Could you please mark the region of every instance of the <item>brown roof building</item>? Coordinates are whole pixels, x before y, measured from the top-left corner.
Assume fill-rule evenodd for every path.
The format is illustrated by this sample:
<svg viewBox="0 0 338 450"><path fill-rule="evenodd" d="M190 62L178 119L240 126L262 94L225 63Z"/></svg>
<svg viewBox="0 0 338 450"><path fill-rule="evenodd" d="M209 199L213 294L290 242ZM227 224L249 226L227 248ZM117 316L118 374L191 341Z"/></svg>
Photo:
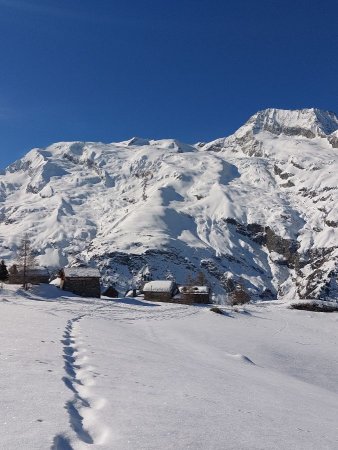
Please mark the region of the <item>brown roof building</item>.
<svg viewBox="0 0 338 450"><path fill-rule="evenodd" d="M179 297L181 302L187 304L193 304L195 303L206 304L210 303L211 292L209 286L199 286L179 286L179 293L178 297Z"/></svg>
<svg viewBox="0 0 338 450"><path fill-rule="evenodd" d="M9 268L9 275L8 284L22 284L26 281L26 283L33 284L33 285L43 283L49 283L50 275L49 271L44 267L38 267L40 266L32 267L26 267L26 280L24 278L24 271L23 267L15 264Z"/></svg>
<svg viewBox="0 0 338 450"><path fill-rule="evenodd" d="M144 300L152 300L162 302L171 302L177 290L177 287L175 282L168 280L157 280L155 281L151 281L145 284L143 288L144 296Z"/></svg>
<svg viewBox="0 0 338 450"><path fill-rule="evenodd" d="M95 268L79 267L73 267L69 268L63 268L61 287L64 290L66 290L83 297L91 297L100 298L101 294L100 278L100 274L99 270Z"/></svg>

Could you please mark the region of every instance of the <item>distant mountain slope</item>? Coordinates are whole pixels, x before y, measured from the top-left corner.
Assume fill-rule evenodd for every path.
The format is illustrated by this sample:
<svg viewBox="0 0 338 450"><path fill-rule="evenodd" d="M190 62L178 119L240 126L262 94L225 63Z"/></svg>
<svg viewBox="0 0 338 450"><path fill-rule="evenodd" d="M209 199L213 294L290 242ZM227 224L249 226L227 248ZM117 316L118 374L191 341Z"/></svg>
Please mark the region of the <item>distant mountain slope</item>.
<svg viewBox="0 0 338 450"><path fill-rule="evenodd" d="M28 231L41 263L53 267L81 262L99 265L105 283L115 282L120 290L140 281L146 275L153 277L175 277L178 282L184 282L189 274L202 270L212 283L214 291L221 296L232 289L238 279L254 298L309 297L335 297L337 293L338 194L337 189L338 157L338 119L333 113L312 109L292 111L270 109L256 113L234 135L205 144L187 145L174 140L148 140L137 138L113 144L75 142L54 144L44 149L35 149L6 169L0 177L0 232L2 257L13 260L21 236Z"/></svg>

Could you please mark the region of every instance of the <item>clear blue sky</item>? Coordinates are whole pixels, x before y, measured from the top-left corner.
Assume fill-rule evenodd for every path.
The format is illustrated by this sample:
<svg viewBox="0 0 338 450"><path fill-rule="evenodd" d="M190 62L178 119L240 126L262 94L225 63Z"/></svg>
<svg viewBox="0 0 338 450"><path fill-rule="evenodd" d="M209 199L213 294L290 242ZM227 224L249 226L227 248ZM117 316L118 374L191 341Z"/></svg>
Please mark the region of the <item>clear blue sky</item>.
<svg viewBox="0 0 338 450"><path fill-rule="evenodd" d="M205 141L230 134L258 110L268 107L290 108L317 107L338 112L338 1L331 0L123 0L0 0L0 164L1 168L24 154L31 148L63 140L117 141L136 136L155 138L175 137L186 142Z"/></svg>

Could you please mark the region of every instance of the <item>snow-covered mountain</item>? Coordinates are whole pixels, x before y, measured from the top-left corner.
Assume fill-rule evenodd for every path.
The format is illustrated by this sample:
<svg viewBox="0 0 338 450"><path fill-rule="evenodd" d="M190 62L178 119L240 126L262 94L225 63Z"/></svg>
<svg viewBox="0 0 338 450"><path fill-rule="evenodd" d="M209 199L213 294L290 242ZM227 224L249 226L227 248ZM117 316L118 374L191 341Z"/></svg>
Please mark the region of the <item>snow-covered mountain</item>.
<svg viewBox="0 0 338 450"><path fill-rule="evenodd" d="M23 158L10 165L0 176L0 215L1 257L14 262L21 237L28 231L41 264L52 267L83 262L99 266L105 284L113 282L122 290L146 276L154 277L175 277L178 282L184 282L188 275L202 271L220 296L232 289L237 280L256 298L307 297L337 297L338 237L338 196L337 185L338 163L338 118L334 113L313 109L292 111L269 109L257 113L233 135L210 142L187 145L174 140L149 140L137 138L122 142L109 144L86 142L57 143L46 148L33 149Z"/></svg>

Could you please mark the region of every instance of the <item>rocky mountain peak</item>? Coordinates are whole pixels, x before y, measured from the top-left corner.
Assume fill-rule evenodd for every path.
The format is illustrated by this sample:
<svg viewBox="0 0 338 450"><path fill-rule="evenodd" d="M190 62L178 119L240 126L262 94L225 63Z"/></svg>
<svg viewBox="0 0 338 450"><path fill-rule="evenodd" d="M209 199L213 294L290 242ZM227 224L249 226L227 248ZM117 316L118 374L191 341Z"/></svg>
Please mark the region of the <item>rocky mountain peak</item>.
<svg viewBox="0 0 338 450"><path fill-rule="evenodd" d="M309 109L293 110L274 109L272 108L256 112L243 127L250 127L254 135L262 131L267 131L273 134L278 135L283 134L291 136L304 136L310 138L318 136L325 136L329 135L338 129L338 117L332 112L322 110L313 108Z"/></svg>
<svg viewBox="0 0 338 450"><path fill-rule="evenodd" d="M202 150L222 151L228 149L236 152L241 151L252 156L258 156L267 155L266 150L271 149L270 140L280 136L282 138L305 138L309 139L320 138L326 138L332 147L338 147L338 118L335 113L314 108L294 110L289 110L271 108L259 111L249 118L247 122L237 130L234 134L227 137L218 139L202 146Z"/></svg>

